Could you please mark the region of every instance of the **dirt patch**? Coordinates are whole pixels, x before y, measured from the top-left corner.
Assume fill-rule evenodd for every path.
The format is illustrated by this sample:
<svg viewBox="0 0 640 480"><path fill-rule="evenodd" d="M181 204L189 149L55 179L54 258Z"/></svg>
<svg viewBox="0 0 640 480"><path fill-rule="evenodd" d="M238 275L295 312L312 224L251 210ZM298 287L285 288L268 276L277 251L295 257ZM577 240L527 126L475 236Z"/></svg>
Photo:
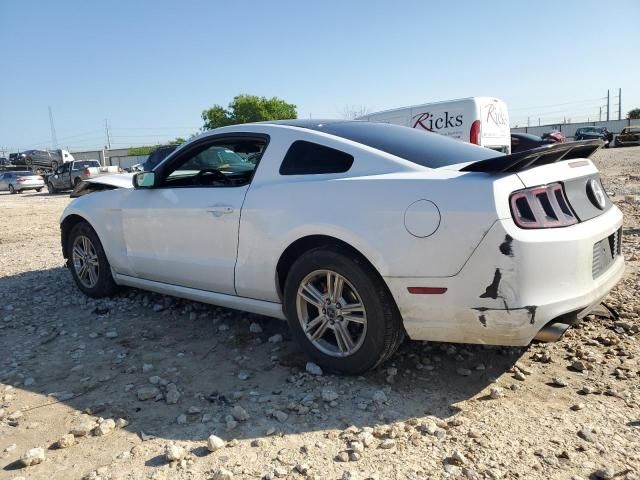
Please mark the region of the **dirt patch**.
<svg viewBox="0 0 640 480"><path fill-rule="evenodd" d="M605 302L621 315L616 319L605 307L569 330L561 342L519 349L408 341L385 367L361 377L349 378L307 373L305 358L290 338L284 322L135 290L126 290L108 301L90 301L75 288L61 256L58 219L69 197L43 194L0 195L0 459L0 478L59 479L88 478L114 479L273 478L361 479L490 478L640 478L640 375L638 266L640 262L640 205L632 195L639 194L640 148L602 150L596 157L606 187L625 214L623 249L628 262L626 277Z"/></svg>

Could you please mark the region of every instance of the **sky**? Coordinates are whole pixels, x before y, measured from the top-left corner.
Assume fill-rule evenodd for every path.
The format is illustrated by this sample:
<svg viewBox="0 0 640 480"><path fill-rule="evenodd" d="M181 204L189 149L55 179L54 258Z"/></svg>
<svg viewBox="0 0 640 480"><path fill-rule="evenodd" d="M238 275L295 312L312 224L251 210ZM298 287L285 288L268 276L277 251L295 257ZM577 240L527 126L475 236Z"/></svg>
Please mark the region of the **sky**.
<svg viewBox="0 0 640 480"><path fill-rule="evenodd" d="M622 88L623 118L629 109L640 106L640 64L636 55L640 39L640 0L617 0L607 16L608 5L596 0L519 2L494 0L477 1L369 0L239 0L229 1L111 0L107 1L45 0L0 0L0 151L52 146L48 107L52 109L59 146L81 151L105 145L105 120L109 126L112 147L153 144L197 132L202 125L201 111L217 103L226 107L235 95L243 93L280 98L296 105L301 118L342 118L346 111L364 109L370 112L426 102L485 95L504 99L509 109L512 125L519 125L560 122L566 116L574 121L595 120L610 88L612 117L617 114L617 88Z"/></svg>

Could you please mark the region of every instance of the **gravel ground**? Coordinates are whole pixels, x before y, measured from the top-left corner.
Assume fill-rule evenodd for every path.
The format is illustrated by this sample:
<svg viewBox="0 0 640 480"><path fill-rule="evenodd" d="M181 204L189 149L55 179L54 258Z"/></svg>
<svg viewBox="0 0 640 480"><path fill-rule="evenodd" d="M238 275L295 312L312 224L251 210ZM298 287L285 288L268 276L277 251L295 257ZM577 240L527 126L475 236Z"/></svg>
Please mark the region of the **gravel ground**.
<svg viewBox="0 0 640 480"><path fill-rule="evenodd" d="M306 372L305 360L280 321L129 289L110 301L90 301L73 286L60 253L58 219L69 197L43 194L0 195L0 479L236 479L253 478L379 479L474 478L640 479L640 370L638 270L640 263L640 202L640 148L601 150L596 157L606 187L625 214L624 251L628 264L625 278L605 302L621 315L617 320L603 307L569 330L560 342L519 349L408 341L385 367L361 377L350 378Z"/></svg>

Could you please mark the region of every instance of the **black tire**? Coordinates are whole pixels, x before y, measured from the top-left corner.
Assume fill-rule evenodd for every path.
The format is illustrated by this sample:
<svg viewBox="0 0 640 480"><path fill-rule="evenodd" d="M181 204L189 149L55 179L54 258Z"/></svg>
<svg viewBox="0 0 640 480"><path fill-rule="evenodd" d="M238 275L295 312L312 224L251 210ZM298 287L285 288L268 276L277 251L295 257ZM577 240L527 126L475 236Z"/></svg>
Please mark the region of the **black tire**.
<svg viewBox="0 0 640 480"><path fill-rule="evenodd" d="M356 375L377 367L391 357L403 341L405 333L401 317L394 301L386 285L377 272L367 263L339 246L329 246L308 251L297 259L287 275L284 291L284 311L294 338L313 361L322 367L347 374ZM301 283L311 272L327 269L337 273L350 282L357 291L366 309L367 327L362 344L355 352L347 356L337 357L321 351L307 337L299 320L296 305L298 290Z"/></svg>
<svg viewBox="0 0 640 480"><path fill-rule="evenodd" d="M51 164L51 168L53 172L57 171L59 165L57 161L52 161Z"/></svg>
<svg viewBox="0 0 640 480"><path fill-rule="evenodd" d="M119 289L113 279L110 266L101 243L97 235L91 226L87 223L83 221L74 226L68 236L66 248L67 265L70 270L76 284L81 291L91 298L102 298L111 296ZM80 236L86 236L92 243L97 255L99 268L97 276L97 282L95 286L91 288L83 284L79 277L74 264L72 252L75 240Z"/></svg>
<svg viewBox="0 0 640 480"><path fill-rule="evenodd" d="M55 194L56 192L56 190L51 181L49 181L48 183L47 181L47 185L48 193L51 194Z"/></svg>
<svg viewBox="0 0 640 480"><path fill-rule="evenodd" d="M10 185L9 183L8 190L10 194L16 194L17 192L11 183Z"/></svg>
<svg viewBox="0 0 640 480"><path fill-rule="evenodd" d="M37 191L35 192L39 192L37 193L41 192L42 188L42 187L34 189Z"/></svg>
<svg viewBox="0 0 640 480"><path fill-rule="evenodd" d="M78 177L77 176L74 180L73 184L73 188L75 189L81 181L82 180Z"/></svg>

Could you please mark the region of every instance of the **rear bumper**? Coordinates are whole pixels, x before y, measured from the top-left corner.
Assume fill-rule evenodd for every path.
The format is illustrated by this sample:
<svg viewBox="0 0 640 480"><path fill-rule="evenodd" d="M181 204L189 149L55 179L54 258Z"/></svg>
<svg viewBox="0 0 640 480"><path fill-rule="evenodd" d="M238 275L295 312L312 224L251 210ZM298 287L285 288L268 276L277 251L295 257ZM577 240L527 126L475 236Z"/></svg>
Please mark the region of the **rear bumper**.
<svg viewBox="0 0 640 480"><path fill-rule="evenodd" d="M37 182L28 182L16 183L14 186L15 190L28 190L33 189L42 188L45 186L44 181L41 181Z"/></svg>
<svg viewBox="0 0 640 480"><path fill-rule="evenodd" d="M622 277L624 270L624 260L620 253L594 280L592 270L594 244L615 233L622 226L622 213L614 206L599 217L570 227L540 230L524 230L517 227L512 220L500 220L495 223L458 274L452 277L437 278L431 277L413 278L385 277L386 281L399 307L408 334L412 339L502 345L527 345L544 326L559 317L569 315L584 316L603 299ZM410 294L407 287L446 287L444 294Z"/></svg>

